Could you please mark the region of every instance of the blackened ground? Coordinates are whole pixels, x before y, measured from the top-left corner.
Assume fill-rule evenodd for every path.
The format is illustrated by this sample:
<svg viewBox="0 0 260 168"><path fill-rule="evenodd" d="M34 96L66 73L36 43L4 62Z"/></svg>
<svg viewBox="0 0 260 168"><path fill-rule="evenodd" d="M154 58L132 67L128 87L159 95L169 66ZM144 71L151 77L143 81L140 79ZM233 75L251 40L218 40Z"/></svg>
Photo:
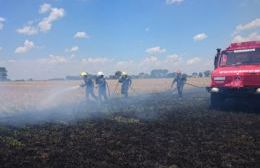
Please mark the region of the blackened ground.
<svg viewBox="0 0 260 168"><path fill-rule="evenodd" d="M235 168L244 167L260 168L260 112L257 105L248 103L247 105L233 102L228 109L224 109L220 111L209 109L209 94L199 91L189 91L181 101L176 96L169 93L163 93L144 96L139 96L133 97L127 100L121 99L117 99L111 100L103 105L107 112L96 112L87 118L72 122L47 123L43 124L26 125L22 127L18 127L3 125L0 128L0 157L1 167L69 167L126 168L130 167L134 168L138 167L151 168L170 168L217 167Z"/></svg>

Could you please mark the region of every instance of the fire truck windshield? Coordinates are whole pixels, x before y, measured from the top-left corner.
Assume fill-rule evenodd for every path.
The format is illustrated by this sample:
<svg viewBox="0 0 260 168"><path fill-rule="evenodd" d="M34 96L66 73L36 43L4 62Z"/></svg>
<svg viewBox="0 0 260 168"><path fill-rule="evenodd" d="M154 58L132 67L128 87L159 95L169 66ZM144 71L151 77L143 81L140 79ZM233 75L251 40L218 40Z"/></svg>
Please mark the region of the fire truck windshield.
<svg viewBox="0 0 260 168"><path fill-rule="evenodd" d="M226 51L222 52L221 58L220 61L220 66L227 66L242 65L246 65L259 64L260 66L260 49L254 49L252 50L244 50Z"/></svg>

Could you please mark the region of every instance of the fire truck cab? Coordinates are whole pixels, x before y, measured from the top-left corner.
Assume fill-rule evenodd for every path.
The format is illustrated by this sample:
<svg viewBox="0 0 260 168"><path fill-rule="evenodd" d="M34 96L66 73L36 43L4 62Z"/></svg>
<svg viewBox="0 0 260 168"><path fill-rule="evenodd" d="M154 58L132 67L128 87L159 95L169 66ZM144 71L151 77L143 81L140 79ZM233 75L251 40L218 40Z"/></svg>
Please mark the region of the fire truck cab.
<svg viewBox="0 0 260 168"><path fill-rule="evenodd" d="M211 76L211 82L210 87L207 88L210 94L211 98L211 107L216 108L222 105L226 98L243 97L247 98L252 97L259 99L260 95L260 41L250 41L248 42L236 43L232 43L229 47L222 51L221 49L217 49L217 53L215 57L214 64L215 68Z"/></svg>

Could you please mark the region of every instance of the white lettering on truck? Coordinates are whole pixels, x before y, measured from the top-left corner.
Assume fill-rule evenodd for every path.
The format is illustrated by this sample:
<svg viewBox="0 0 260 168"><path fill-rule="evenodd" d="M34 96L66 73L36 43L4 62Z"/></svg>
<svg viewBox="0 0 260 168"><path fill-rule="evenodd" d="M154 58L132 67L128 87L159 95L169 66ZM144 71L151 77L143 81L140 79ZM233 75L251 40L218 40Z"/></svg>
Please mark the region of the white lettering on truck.
<svg viewBox="0 0 260 168"><path fill-rule="evenodd" d="M249 52L254 52L256 50L254 49L245 49L241 50L234 50L234 53L238 53Z"/></svg>
<svg viewBox="0 0 260 168"><path fill-rule="evenodd" d="M220 74L234 73L260 73L260 68L259 70L257 69L253 70L237 70L223 71L219 71Z"/></svg>

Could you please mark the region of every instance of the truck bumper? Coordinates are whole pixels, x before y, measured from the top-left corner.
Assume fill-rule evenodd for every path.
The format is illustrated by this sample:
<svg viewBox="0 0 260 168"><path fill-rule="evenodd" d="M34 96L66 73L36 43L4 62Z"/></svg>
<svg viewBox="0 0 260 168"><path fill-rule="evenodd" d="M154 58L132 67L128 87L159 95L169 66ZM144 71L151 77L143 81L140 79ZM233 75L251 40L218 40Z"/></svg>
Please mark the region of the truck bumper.
<svg viewBox="0 0 260 168"><path fill-rule="evenodd" d="M206 88L209 93L213 93L225 95L225 97L248 97L255 96L260 97L260 87L258 88L228 88L218 87L220 88L216 87L208 87Z"/></svg>

